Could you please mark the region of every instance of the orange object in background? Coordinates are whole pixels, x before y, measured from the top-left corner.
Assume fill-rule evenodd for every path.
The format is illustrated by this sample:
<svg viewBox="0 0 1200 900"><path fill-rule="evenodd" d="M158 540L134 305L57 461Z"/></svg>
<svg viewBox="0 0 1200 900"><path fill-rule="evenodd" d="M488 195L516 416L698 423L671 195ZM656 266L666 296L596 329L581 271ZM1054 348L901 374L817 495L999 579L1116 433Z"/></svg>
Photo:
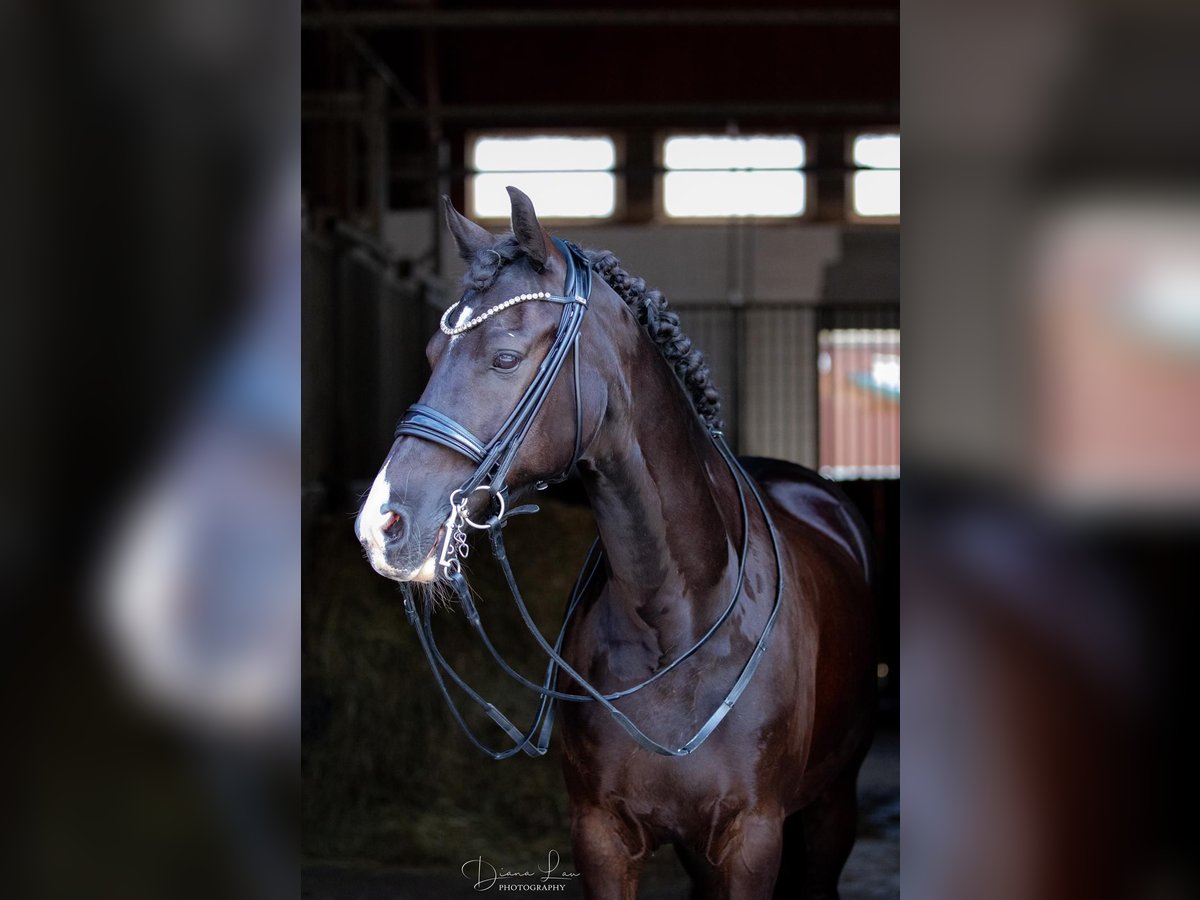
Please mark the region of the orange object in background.
<svg viewBox="0 0 1200 900"><path fill-rule="evenodd" d="M818 337L819 354L820 452L820 473L835 480L898 478L900 469L900 329L843 328L822 330Z"/></svg>

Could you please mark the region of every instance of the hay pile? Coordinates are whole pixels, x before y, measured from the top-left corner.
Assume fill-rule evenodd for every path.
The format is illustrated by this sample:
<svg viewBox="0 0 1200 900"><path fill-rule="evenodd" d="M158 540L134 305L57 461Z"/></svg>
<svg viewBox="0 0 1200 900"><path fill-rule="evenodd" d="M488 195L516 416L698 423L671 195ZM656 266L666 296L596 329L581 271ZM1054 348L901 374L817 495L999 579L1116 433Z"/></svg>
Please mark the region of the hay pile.
<svg viewBox="0 0 1200 900"><path fill-rule="evenodd" d="M302 766L304 852L309 858L369 861L412 866L456 865L480 853L514 864L544 860L547 847L568 851L566 796L556 750L539 760L522 756L494 763L470 746L449 717L402 609L399 587L372 572L352 534L352 518L327 514L311 525L305 549L303 666L304 722ZM505 533L510 556L529 606L548 635L557 629L566 599L595 530L589 510L548 500L539 516L515 518ZM466 568L488 628L501 652L529 676L540 679L545 663L522 625L483 540L476 540ZM533 694L517 689L491 664L456 610L438 612L435 627L446 658L523 728L534 710ZM473 714L468 718L493 745L502 746L504 736L489 721Z"/></svg>

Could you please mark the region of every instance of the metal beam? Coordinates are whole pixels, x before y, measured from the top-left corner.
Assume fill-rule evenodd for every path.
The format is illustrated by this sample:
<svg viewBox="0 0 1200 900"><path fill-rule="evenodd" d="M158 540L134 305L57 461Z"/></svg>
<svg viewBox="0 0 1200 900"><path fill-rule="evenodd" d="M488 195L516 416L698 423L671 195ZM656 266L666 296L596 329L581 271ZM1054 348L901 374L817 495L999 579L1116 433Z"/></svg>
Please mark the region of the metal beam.
<svg viewBox="0 0 1200 900"><path fill-rule="evenodd" d="M386 29L462 29L612 27L722 27L745 26L794 27L894 27L899 25L899 10L895 8L854 9L838 8L789 9L785 8L735 8L721 9L467 9L454 11L430 9L390 9L355 11L311 11L302 14L302 27L310 29L347 28L379 30Z"/></svg>
<svg viewBox="0 0 1200 900"><path fill-rule="evenodd" d="M350 24L343 22L334 22L330 27L338 32L341 36L382 80L391 91L397 95L406 107L417 108L419 104L394 71L371 47L369 43L357 33ZM335 14L327 10L319 15L331 15Z"/></svg>
<svg viewBox="0 0 1200 900"><path fill-rule="evenodd" d="M603 121L632 122L680 119L707 121L746 118L785 118L811 120L853 120L876 125L899 122L899 104L895 102L768 102L687 103L612 103L596 104L574 103L472 104L443 106L432 111L442 121L517 122L523 123L564 122L579 124ZM309 120L357 118L362 115L362 106L350 95L305 94L302 100L302 118ZM410 121L421 120L430 114L429 110L392 108L389 115L393 120Z"/></svg>

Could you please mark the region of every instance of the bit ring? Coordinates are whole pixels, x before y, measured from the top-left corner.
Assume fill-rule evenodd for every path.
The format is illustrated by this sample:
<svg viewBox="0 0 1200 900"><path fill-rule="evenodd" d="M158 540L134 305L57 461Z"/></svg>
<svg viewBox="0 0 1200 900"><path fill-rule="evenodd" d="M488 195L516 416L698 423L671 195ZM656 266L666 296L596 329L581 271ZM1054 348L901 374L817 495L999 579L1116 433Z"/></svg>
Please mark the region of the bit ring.
<svg viewBox="0 0 1200 900"><path fill-rule="evenodd" d="M456 504L455 497L461 493L461 489L457 489L451 495L450 499L452 506L459 510L459 516L464 523L477 530L487 530L489 526L485 524L479 524L470 519L465 510L466 498ZM506 511L506 505L503 494L498 493L490 495L500 502L500 510L497 517L502 519ZM472 490L472 495L480 490L491 490L489 485L481 485Z"/></svg>

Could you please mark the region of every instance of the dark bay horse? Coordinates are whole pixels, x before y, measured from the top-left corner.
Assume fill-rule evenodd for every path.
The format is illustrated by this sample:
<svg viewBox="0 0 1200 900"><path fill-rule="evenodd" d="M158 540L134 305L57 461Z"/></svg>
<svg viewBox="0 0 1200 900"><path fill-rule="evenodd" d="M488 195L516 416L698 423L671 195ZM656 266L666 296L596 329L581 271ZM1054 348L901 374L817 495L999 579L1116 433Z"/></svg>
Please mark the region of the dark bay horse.
<svg viewBox="0 0 1200 900"><path fill-rule="evenodd" d="M837 880L856 837L856 776L870 740L875 701L874 631L864 528L840 492L807 468L769 459L732 460L719 433L719 399L705 366L661 296L621 269L610 252L584 253L546 234L527 196L511 187L513 233L498 239L445 204L451 232L468 267L465 292L427 346L432 375L418 405L410 410L356 522L356 532L377 572L409 586L457 576L450 533L487 516L497 500L476 475L508 450L503 479L508 505L533 486L577 470L597 520L602 560L582 589L561 645L562 666L554 683L560 692L592 685L606 696L648 682L616 705L653 740L640 742L599 702L561 703L561 730L575 860L589 898L634 898L642 862L663 843L674 845L700 897L837 896ZM505 442L517 413L544 387L516 442ZM594 274L587 295L569 296L580 264Z"/></svg>

